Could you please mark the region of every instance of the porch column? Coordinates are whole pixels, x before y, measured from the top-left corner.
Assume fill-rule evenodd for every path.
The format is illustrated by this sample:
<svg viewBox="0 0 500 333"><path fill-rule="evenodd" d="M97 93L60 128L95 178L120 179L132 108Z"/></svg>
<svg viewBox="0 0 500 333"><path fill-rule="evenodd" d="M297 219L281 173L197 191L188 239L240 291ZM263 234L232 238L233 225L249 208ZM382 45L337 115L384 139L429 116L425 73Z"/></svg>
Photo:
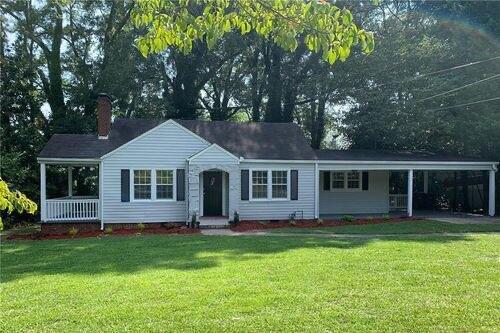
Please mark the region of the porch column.
<svg viewBox="0 0 500 333"><path fill-rule="evenodd" d="M42 222L46 221L46 167L45 163L40 163L40 217Z"/></svg>
<svg viewBox="0 0 500 333"><path fill-rule="evenodd" d="M68 166L68 196L73 196L73 168L72 166Z"/></svg>
<svg viewBox="0 0 500 333"><path fill-rule="evenodd" d="M410 218L412 216L413 196L413 171L411 168L409 171L408 169L408 173L407 188L408 186L407 193L407 214Z"/></svg>
<svg viewBox="0 0 500 333"><path fill-rule="evenodd" d="M490 169L489 174L489 215L494 217L495 213L495 171Z"/></svg>

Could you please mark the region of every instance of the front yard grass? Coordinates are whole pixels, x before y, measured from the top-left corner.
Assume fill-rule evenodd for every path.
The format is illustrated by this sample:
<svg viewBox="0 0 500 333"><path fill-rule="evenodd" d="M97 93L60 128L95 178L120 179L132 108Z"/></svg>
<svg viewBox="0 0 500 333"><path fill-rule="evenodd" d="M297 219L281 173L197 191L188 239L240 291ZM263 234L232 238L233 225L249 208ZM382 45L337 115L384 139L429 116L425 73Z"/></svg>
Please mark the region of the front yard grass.
<svg viewBox="0 0 500 333"><path fill-rule="evenodd" d="M431 220L414 220L416 221L394 222L390 222L378 224L356 225L352 225L329 227L299 228L283 228L266 230L266 232L277 233L312 234L422 234L445 233L458 233L481 232L500 232L500 224L455 224Z"/></svg>
<svg viewBox="0 0 500 333"><path fill-rule="evenodd" d="M248 236L139 236L40 241L3 241L1 245L1 332L50 331L70 332L81 331L318 331L496 331L500 326L499 255L500 235L494 234L452 236L407 236L343 238Z"/></svg>

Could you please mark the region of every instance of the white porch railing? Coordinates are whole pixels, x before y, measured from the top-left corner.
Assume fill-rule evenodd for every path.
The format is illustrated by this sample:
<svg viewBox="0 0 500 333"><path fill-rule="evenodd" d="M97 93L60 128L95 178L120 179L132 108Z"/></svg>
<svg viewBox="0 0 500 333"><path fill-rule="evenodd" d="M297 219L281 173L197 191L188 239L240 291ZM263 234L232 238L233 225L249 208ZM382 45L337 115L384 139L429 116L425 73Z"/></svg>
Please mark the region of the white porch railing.
<svg viewBox="0 0 500 333"><path fill-rule="evenodd" d="M407 194L389 194L389 210L406 210L408 201Z"/></svg>
<svg viewBox="0 0 500 333"><path fill-rule="evenodd" d="M99 220L99 199L77 198L59 198L57 199L52 199L46 200L46 221L74 221Z"/></svg>

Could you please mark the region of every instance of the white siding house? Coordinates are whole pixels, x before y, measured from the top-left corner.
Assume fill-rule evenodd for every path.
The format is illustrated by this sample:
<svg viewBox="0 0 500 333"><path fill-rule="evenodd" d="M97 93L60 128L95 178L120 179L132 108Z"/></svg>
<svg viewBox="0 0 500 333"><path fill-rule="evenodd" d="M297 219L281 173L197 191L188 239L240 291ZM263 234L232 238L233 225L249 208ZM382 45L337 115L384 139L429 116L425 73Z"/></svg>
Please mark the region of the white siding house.
<svg viewBox="0 0 500 333"><path fill-rule="evenodd" d="M93 222L101 225L122 223L185 222L195 216L203 222L215 218L227 222L238 212L241 220L284 220L293 215L298 219L310 219L339 214L383 214L390 211L389 170L407 171L409 192L399 195L399 204L404 203L408 215L412 216L413 170L481 170L489 172L489 215L495 215L495 174L499 163L458 157L444 157L406 152L400 153L377 151L313 151L296 124L241 123L193 121L118 119L111 125L111 113L109 108L99 113L99 135L77 134L54 135L39 155L41 182L41 220L46 223ZM73 196L72 166L88 166L99 167L99 194L92 197ZM46 198L46 167L49 163L68 166L68 197Z"/></svg>

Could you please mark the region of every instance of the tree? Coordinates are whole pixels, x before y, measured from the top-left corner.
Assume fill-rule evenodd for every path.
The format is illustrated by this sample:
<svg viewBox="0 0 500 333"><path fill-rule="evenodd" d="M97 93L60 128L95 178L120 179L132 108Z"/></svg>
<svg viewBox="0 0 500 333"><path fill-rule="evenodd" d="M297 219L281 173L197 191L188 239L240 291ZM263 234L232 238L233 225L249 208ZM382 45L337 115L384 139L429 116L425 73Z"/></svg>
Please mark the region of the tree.
<svg viewBox="0 0 500 333"><path fill-rule="evenodd" d="M0 212L10 214L14 211L21 213L26 212L30 214L34 214L37 210L37 206L34 202L27 198L24 194L17 190L13 191L10 190L7 184L4 180L0 178ZM0 230L3 230L3 223L1 215L0 218Z"/></svg>
<svg viewBox="0 0 500 333"><path fill-rule="evenodd" d="M236 29L243 35L253 31L258 35L269 40L286 51L296 50L302 37L309 50L322 54L322 58L332 64L338 59L344 61L351 52L351 47L360 43L362 51L368 53L373 50L374 44L373 35L358 27L353 21L353 16L348 9L341 9L325 1L280 0L271 2L260 0L230 0L197 1L139 0L131 15L136 28L146 28L146 33L138 38L137 45L142 54L146 56L152 53L159 53L170 47L174 47L186 54L191 52L196 41L204 41L210 50L224 35ZM273 57L279 57L279 50L273 53Z"/></svg>

